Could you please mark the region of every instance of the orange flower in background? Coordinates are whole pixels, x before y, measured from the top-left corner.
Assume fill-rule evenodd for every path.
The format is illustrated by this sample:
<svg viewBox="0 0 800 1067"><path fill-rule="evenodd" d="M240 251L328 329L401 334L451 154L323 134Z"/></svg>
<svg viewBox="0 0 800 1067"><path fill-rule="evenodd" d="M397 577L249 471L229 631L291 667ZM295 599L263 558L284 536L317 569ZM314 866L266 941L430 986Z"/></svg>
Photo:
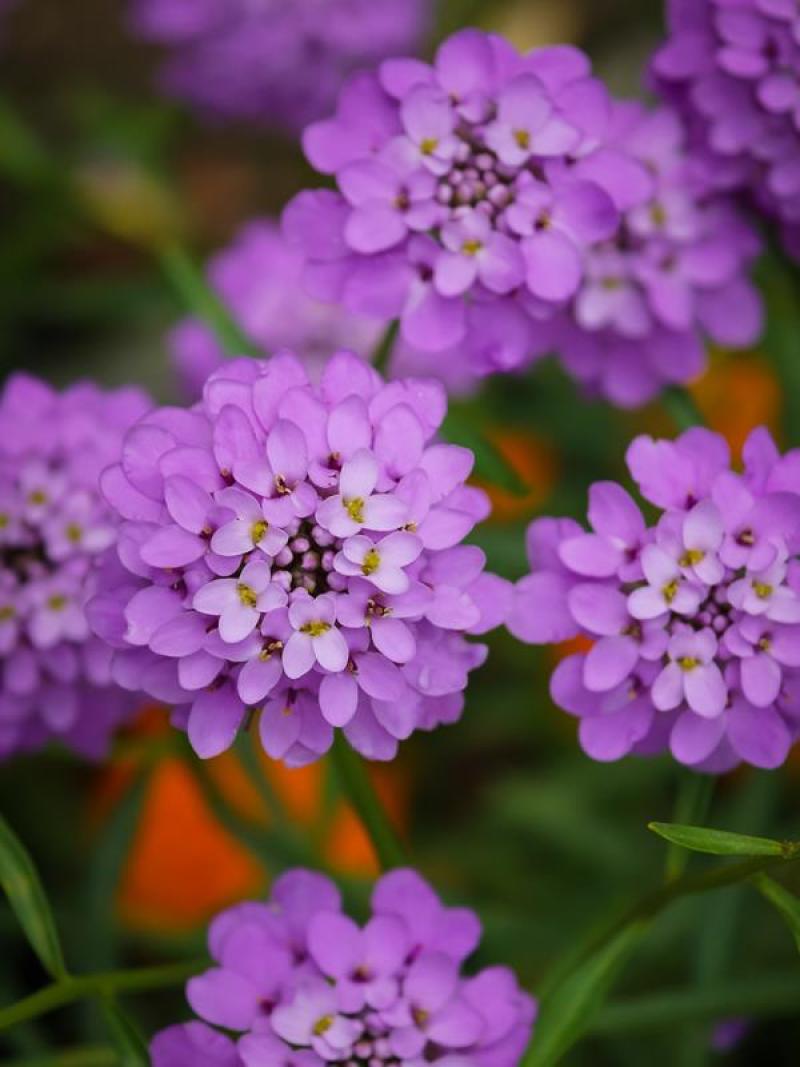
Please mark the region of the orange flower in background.
<svg viewBox="0 0 800 1067"><path fill-rule="evenodd" d="M497 486L481 483L491 499L492 507L490 521L508 522L528 516L545 502L556 480L558 465L554 453L545 441L528 431L515 429L511 430L491 430L486 434L491 442L521 480L526 489L524 494L516 495Z"/></svg>
<svg viewBox="0 0 800 1067"><path fill-rule="evenodd" d="M241 899L264 895L268 880L267 867L220 822L209 804L194 763L167 753L153 769L118 889L117 904L122 921L139 930L185 932L203 925L219 910ZM268 780L291 820L306 832L322 822L325 814L325 764L319 763L293 771L261 754L261 765ZM325 828L320 861L338 873L365 877L377 874L379 868L369 840L351 807L336 799ZM228 807L255 828L267 825L270 818L262 799L234 753L228 752L205 764ZM143 757L136 755L119 759L102 772L93 796L93 820L99 829L134 784ZM380 768L373 776L377 791L397 825L403 826L407 812L407 785L402 775L394 765ZM136 728L137 737L166 737L171 729L163 712L150 709Z"/></svg>
<svg viewBox="0 0 800 1067"><path fill-rule="evenodd" d="M734 356L723 353L716 353L712 356L708 372L691 387L691 393L711 427L725 437L735 455L739 456L744 441L755 426L765 425L775 430L780 415L781 403L780 385L770 364L758 355Z"/></svg>

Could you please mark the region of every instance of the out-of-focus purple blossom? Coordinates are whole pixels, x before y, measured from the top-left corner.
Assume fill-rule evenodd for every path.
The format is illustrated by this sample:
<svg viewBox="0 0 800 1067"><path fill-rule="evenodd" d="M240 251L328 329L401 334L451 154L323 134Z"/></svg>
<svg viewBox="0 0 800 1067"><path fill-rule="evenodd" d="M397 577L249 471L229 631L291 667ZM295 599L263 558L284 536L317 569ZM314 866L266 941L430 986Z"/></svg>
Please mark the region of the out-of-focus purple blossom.
<svg viewBox="0 0 800 1067"><path fill-rule="evenodd" d="M246 335L268 355L285 348L299 355L312 379L317 381L330 351L348 349L367 359L376 349L387 326L385 321L349 312L339 305L323 304L306 293L302 284L303 257L299 250L289 246L276 224L263 218L246 224L228 247L214 256L208 267L209 280ZM184 394L193 401L200 396L206 379L225 362L225 355L211 329L199 320L187 319L173 330L170 339L172 359ZM421 374L439 377L450 391L463 392L474 380L469 366L455 358L439 359L399 341L393 348L389 369L393 378Z"/></svg>
<svg viewBox="0 0 800 1067"><path fill-rule="evenodd" d="M478 916L466 909L444 907L431 887L412 869L399 869L383 876L373 889L371 917L362 928L342 912L339 889L323 875L300 869L284 873L275 883L269 903L245 902L221 914L210 924L209 947L215 966L187 983L187 998L199 1020L162 1032L151 1043L152 1067L262 1067L267 1064L297 1067L322 1067L326 1063L371 1065L424 1063L470 1067L515 1067L529 1041L537 1010L536 1000L520 989L513 973L505 967L490 966L471 976L462 975L463 960L477 947L481 932ZM210 1027L221 1027L237 1037L235 1042Z"/></svg>
<svg viewBox="0 0 800 1067"><path fill-rule="evenodd" d="M653 58L654 81L663 96L679 108L690 130L693 155L704 158L710 176L722 189L747 191L758 209L779 222L789 251L798 256L800 219L800 17L794 0L697 0L693 4L672 0L668 3L669 37Z"/></svg>
<svg viewBox="0 0 800 1067"><path fill-rule="evenodd" d="M464 639L500 624L510 603L511 584L484 572L484 553L460 542L489 511L485 494L464 484L473 464L472 452L434 439L446 412L445 390L432 380L410 379L388 383L351 352L331 357L315 387L294 355L231 361L210 377L194 409L157 409L126 435L121 462L103 475L103 491L124 520L117 549L123 576L111 575L90 609L98 633L117 647L113 674L120 685L142 687L155 698L177 705L176 719L202 758L229 748L240 726L258 710L262 742L268 754L294 766L314 761L329 748L337 726L357 750L371 759L393 759L400 739L459 717L469 671L483 663L487 648Z"/></svg>
<svg viewBox="0 0 800 1067"><path fill-rule="evenodd" d="M533 643L561 642L580 635L592 642L590 651L569 656L560 663L550 682L554 702L580 719L579 737L584 750L596 760L615 760L631 752L645 754L669 748L678 762L716 773L743 761L766 769L782 765L800 729L800 574L796 558L800 542L800 449L780 456L766 429L754 430L743 449L744 472L733 473L724 439L704 429L692 429L673 441L636 438L627 453L628 468L644 499L663 511L655 526L648 527L634 499L618 483L596 483L589 492L589 532L572 520L538 519L528 529L528 547L532 573L519 582L508 626L518 638Z"/></svg>
<svg viewBox="0 0 800 1067"><path fill-rule="evenodd" d="M625 405L640 404L669 382L685 382L702 370L704 338L735 346L757 339L761 305L744 272L758 250L758 242L729 201L688 157L680 125L673 115L612 102L580 51L567 47L539 49L523 57L498 37L466 29L443 42L431 66L414 60L388 60L373 74L357 74L343 89L335 117L306 129L303 147L315 168L336 178L337 190L302 191L283 214L285 235L305 256L304 280L309 293L356 313L400 320L403 339L419 350L432 352L441 366L455 361L473 376L513 370L552 351L560 354L567 369L589 388Z"/></svg>
<svg viewBox="0 0 800 1067"><path fill-rule="evenodd" d="M715 1052L722 1053L730 1052L741 1044L747 1036L752 1027L752 1020L745 1017L732 1017L718 1022L713 1029L711 1039L711 1047Z"/></svg>
<svg viewBox="0 0 800 1067"><path fill-rule="evenodd" d="M105 393L89 383L77 385L60 394L33 377L17 373L6 383L0 401L0 731L0 757L40 746L56 738L88 756L102 756L112 731L132 712L136 701L111 682L111 650L89 631L85 603L96 592L103 559L117 538L118 520L99 493L98 480L103 468L119 459L123 434L151 406L145 395L134 388Z"/></svg>
<svg viewBox="0 0 800 1067"><path fill-rule="evenodd" d="M583 282L555 335L554 344L568 370L589 389L626 408L647 401L668 384L688 382L703 370L707 340L726 347L745 347L757 341L762 323L761 300L746 271L760 250L760 242L731 197L715 188L714 171L694 160L678 117L666 108L649 112L637 104L616 105L607 142L647 169L649 179L627 204L619 202L623 220L614 238L588 252Z"/></svg>
<svg viewBox="0 0 800 1067"><path fill-rule="evenodd" d="M267 0L131 0L135 32L172 50L160 77L166 90L213 116L240 118L295 131L328 113L345 78L356 70L371 66L388 56L416 52L430 28L432 4L425 0Z"/></svg>

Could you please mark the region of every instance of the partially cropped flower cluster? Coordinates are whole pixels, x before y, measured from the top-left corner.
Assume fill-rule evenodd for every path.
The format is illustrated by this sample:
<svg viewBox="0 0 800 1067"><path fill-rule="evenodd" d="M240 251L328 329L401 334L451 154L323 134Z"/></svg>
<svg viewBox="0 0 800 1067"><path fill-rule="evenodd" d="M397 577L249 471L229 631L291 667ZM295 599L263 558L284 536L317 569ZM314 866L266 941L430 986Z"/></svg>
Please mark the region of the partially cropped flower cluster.
<svg viewBox="0 0 800 1067"><path fill-rule="evenodd" d="M371 65L388 56L417 51L431 25L430 0L289 0L131 0L136 32L173 49L162 76L166 89L212 115L242 118L295 131L328 112L344 79L355 70Z"/></svg>
<svg viewBox="0 0 800 1067"><path fill-rule="evenodd" d="M377 348L386 328L386 322L350 312L340 306L321 303L306 293L302 283L303 255L289 245L274 222L262 219L250 222L241 229L230 246L213 257L208 268L209 280L248 337L263 349L265 356L286 348L301 357L312 379L318 378L329 352L345 348L367 359ZM199 397L207 377L225 361L225 354L210 327L195 319L186 319L173 330L170 339L172 358L184 394L193 400ZM389 370L393 377L422 373L440 378L450 390L462 390L471 382L467 369L454 359L441 360L416 350L402 340L393 346Z"/></svg>
<svg viewBox="0 0 800 1067"><path fill-rule="evenodd" d="M445 908L429 885L413 870L396 870L379 879L372 896L372 915L363 928L342 913L339 890L325 876L295 869L276 880L269 903L243 903L218 916L209 929L209 948L217 966L187 983L189 1005L202 1020L164 1030L151 1044L152 1067L323 1067L324 1063L376 1067L426 1063L446 1067L515 1067L529 1039L536 1012L536 1002L520 989L510 969L490 966L470 978L460 974L463 962L480 941L480 925L476 915L467 909ZM208 1023L240 1036L236 1042L213 1029Z"/></svg>
<svg viewBox="0 0 800 1067"><path fill-rule="evenodd" d="M776 218L793 253L800 257L800 61L800 10L795 0L671 0L668 5L670 36L653 61L655 81L665 97L679 106L693 135L693 151L707 155L718 184L727 189L743 189L750 193L759 209Z"/></svg>
<svg viewBox="0 0 800 1067"><path fill-rule="evenodd" d="M649 528L634 501L618 483L596 483L590 493L588 533L574 520L539 519L529 527L528 544L532 573L518 584L508 627L521 639L535 643L559 642L581 636L591 642L591 650L567 656L557 667L550 687L555 703L580 718L580 740L585 750L599 761L670 749L677 761L716 773L743 761L765 768L781 765L800 729L800 515L800 450L780 456L766 430L754 430L744 447L744 472L733 473L724 439L704 429L693 429L672 442L639 436L628 448L628 467L643 497L663 512L655 525Z"/></svg>
<svg viewBox="0 0 800 1067"><path fill-rule="evenodd" d="M692 158L683 129L675 113L663 108L649 113L639 105L616 104L607 142L646 169L639 184L629 183L621 224L613 239L587 251L585 277L562 325L554 330L553 343L569 371L591 391L602 394L623 407L646 402L668 383L685 383L703 371L706 339L727 347L743 347L756 342L761 329L761 298L745 272L761 248L758 238L731 198L715 189L713 170Z"/></svg>
<svg viewBox="0 0 800 1067"><path fill-rule="evenodd" d="M370 758L392 759L399 739L460 717L468 673L485 659L485 646L466 642L464 633L482 633L501 622L512 590L507 582L484 573L484 553L460 542L489 510L485 494L464 484L474 462L471 451L433 440L447 409L443 389L434 382L411 379L385 385L376 372L351 353L339 353L328 362L318 386L312 386L300 361L287 353L261 361L233 360L208 380L201 403L191 410L162 409L145 418L127 434L121 463L103 476L103 491L125 520L118 545L123 572L92 605L97 631L119 647L114 673L121 685L142 686L154 696L183 707L179 715L197 752L206 758L225 750L253 711L260 708L260 732L265 751L293 766L313 761L331 746L334 727L342 727L351 745Z"/></svg>
<svg viewBox="0 0 800 1067"><path fill-rule="evenodd" d="M404 338L417 349L438 353L440 362L458 362L473 376L513 369L551 351L562 351L569 371L619 403L640 403L669 381L687 381L702 368L702 332L724 342L754 341L760 323L757 297L742 276L758 245L733 208L687 160L680 127L668 113L648 114L612 101L580 51L568 47L544 48L522 56L501 38L466 29L444 42L431 66L412 60L386 60L375 74L357 75L343 90L335 118L310 126L303 139L307 156L318 170L335 176L338 190L304 191L289 204L284 215L285 233L306 257L305 285L317 296L358 313L400 319Z"/></svg>
<svg viewBox="0 0 800 1067"><path fill-rule="evenodd" d="M132 698L111 684L110 649L90 633L85 610L87 600L96 591L102 555L116 539L117 523L96 486L102 468L119 458L123 433L150 405L138 389L104 393L91 384L76 385L60 395L44 383L21 373L8 381L0 398L0 724L0 756L39 746L56 737L87 755L100 756L114 727L133 709Z"/></svg>

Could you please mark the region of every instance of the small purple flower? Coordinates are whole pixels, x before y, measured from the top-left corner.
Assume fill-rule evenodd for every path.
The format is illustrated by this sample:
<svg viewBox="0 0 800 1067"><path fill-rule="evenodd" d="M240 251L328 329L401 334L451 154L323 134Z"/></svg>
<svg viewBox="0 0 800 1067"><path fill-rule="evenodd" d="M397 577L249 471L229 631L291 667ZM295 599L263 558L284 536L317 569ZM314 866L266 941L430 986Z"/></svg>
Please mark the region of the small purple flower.
<svg viewBox="0 0 800 1067"><path fill-rule="evenodd" d="M119 460L124 432L151 406L143 393L132 389L105 394L89 383L79 384L59 395L38 379L17 373L7 383L0 399L0 668L2 675L2 707L0 711L0 757L41 746L56 739L93 758L103 755L112 732L135 710L135 699L112 684L109 647L90 633L86 604L99 590L101 571L107 564L107 550L117 541L119 521L98 492L98 478L104 466Z"/></svg>
<svg viewBox="0 0 800 1067"><path fill-rule="evenodd" d="M446 412L445 393L436 382L414 379L386 383L358 357L344 352L330 359L315 387L297 358L283 353L264 363L247 359L228 363L208 379L201 401L191 410L164 409L139 422L126 436L121 462L103 475L102 488L123 519L116 572L92 603L92 624L115 649L112 671L122 687L142 687L155 698L178 706L176 717L203 758L227 749L245 719L257 713L264 750L292 766L312 762L331 747L334 728L342 728L351 744L369 758L392 759L402 738L459 717L468 671L484 660L485 649L464 639L499 625L510 600L511 584L483 573L485 559L480 550L459 544L489 511L484 493L464 485L473 465L471 452L434 439ZM40 626L49 634L55 623L45 612ZM0 641L13 641L13 630L0 628Z"/></svg>
<svg viewBox="0 0 800 1067"><path fill-rule="evenodd" d="M276 0L255 4L249 0L131 0L134 30L146 38L167 46L172 51L161 73L161 83L170 94L188 100L203 113L219 117L242 118L295 132L327 112L346 77L353 71L375 63L387 56L412 52L420 46L432 20L424 0L408 0L399 6L389 0L336 0L321 7L318 0Z"/></svg>
<svg viewBox="0 0 800 1067"><path fill-rule="evenodd" d="M796 197L800 186L800 83L797 75L800 58L800 17L793 0L740 0L734 5L728 0L697 0L689 17L687 5L674 0L668 5L669 36L653 59L652 70L656 88L680 111L689 131L693 153L719 188L744 193L756 209L777 221L782 230L788 250L795 254L797 229L800 218Z"/></svg>
<svg viewBox="0 0 800 1067"><path fill-rule="evenodd" d="M154 1067L213 1067L320 1067L329 1062L382 1064L423 1061L431 1064L476 1063L491 1067L515 1067L528 1043L537 1011L536 1001L520 989L511 970L491 966L468 978L461 973L462 960L477 946L481 928L473 911L444 908L431 887L413 870L395 870L379 879L373 891L371 916L362 928L342 913L338 889L322 875L295 869L276 880L269 903L242 903L216 917L209 930L209 947L216 966L188 982L187 997L199 1020L158 1033L150 1046ZM230 1038L213 1029L217 1025L235 1036Z"/></svg>
<svg viewBox="0 0 800 1067"><path fill-rule="evenodd" d="M605 482L591 487L589 518L594 532L587 533L569 520L538 519L529 528L528 543L532 573L520 581L507 625L520 640L545 644L584 635L593 644L589 651L564 658L553 675L550 688L555 702L580 719L580 743L593 758L613 761L631 752L647 754L669 747L676 760L701 770L720 772L742 761L765 768L781 765L800 730L800 706L795 695L800 654L800 603L794 559L799 547L800 485L797 451L781 457L765 429L754 430L744 447L744 473L734 474L723 438L698 428L671 442L639 437L628 448L628 467L644 498L663 511L655 525L647 528L635 503L621 487Z"/></svg>

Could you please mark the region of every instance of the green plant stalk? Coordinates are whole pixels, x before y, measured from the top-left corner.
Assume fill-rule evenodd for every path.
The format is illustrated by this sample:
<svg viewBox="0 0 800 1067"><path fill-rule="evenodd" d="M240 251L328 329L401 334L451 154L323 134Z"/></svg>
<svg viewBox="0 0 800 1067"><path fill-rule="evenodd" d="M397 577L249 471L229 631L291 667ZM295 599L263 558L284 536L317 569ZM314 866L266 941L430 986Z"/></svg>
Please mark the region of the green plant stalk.
<svg viewBox="0 0 800 1067"><path fill-rule="evenodd" d="M4 1067L122 1067L121 1060L114 1049L100 1045L88 1045L50 1054L44 1054L5 1061Z"/></svg>
<svg viewBox="0 0 800 1067"><path fill-rule="evenodd" d="M381 375L386 375L390 364L391 356L399 334L399 320L393 320L388 326L374 350L371 359L372 365Z"/></svg>
<svg viewBox="0 0 800 1067"><path fill-rule="evenodd" d="M713 775L700 774L681 768L681 775L676 796L673 823L700 825L704 823L712 802L716 779ZM669 844L665 865L665 874L668 881L672 881L684 873L690 856L687 850L674 843Z"/></svg>
<svg viewBox="0 0 800 1067"><path fill-rule="evenodd" d="M68 976L5 1008L0 1010L0 1031L20 1023L86 998L113 996L121 994L140 993L179 985L208 966L206 958L181 963L143 968L104 972L83 976Z"/></svg>
<svg viewBox="0 0 800 1067"><path fill-rule="evenodd" d="M800 975L795 971L784 974L736 980L705 988L682 989L626 999L606 1006L589 1026L589 1034L606 1035L670 1028L678 1024L684 1025L712 1021L731 1016L764 1017L785 1015L794 1017L800 1010Z"/></svg>
<svg viewBox="0 0 800 1067"><path fill-rule="evenodd" d="M662 404L679 429L683 431L695 427L705 425L705 421L694 400L685 388L678 386L669 386L662 392L661 397Z"/></svg>
<svg viewBox="0 0 800 1067"><path fill-rule="evenodd" d="M370 839L382 869L387 870L405 865L407 861L405 850L378 797L361 759L342 736L337 736L331 751L331 758L344 795L353 807Z"/></svg>

